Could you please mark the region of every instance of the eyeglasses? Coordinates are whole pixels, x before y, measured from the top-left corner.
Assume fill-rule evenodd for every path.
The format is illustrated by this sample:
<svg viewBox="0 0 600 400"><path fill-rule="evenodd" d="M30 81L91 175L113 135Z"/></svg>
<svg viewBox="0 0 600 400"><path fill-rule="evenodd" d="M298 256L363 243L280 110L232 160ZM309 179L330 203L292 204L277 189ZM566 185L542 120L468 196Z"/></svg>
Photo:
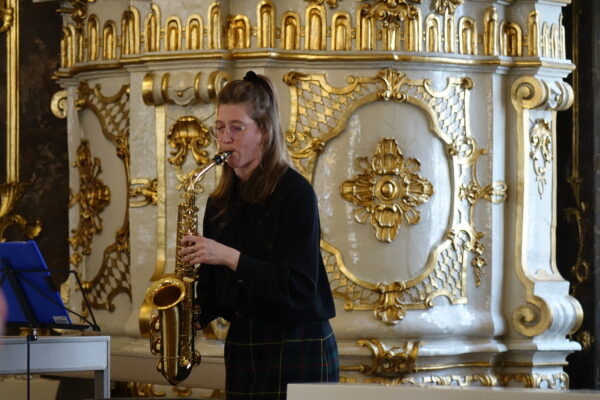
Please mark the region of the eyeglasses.
<svg viewBox="0 0 600 400"><path fill-rule="evenodd" d="M244 124L239 123L235 123L228 126L221 124L216 125L210 129L210 133L213 138L218 140L224 137L225 133L227 132L230 138L234 140L242 136L249 126Z"/></svg>

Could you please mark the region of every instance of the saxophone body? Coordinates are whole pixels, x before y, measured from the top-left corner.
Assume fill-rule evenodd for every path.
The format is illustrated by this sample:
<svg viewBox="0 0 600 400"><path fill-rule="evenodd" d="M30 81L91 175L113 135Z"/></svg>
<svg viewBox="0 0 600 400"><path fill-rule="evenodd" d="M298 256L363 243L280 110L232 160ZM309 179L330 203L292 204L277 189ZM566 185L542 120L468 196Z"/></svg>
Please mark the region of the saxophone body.
<svg viewBox="0 0 600 400"><path fill-rule="evenodd" d="M193 367L200 364L201 357L194 345L195 334L194 317L199 310L194 310L194 298L195 294L194 285L196 274L194 266L182 262L178 254L182 237L186 234L198 234L198 209L195 204L195 186L202 176L215 166L223 163L232 153L226 152L215 155L212 162L207 166L192 176L183 194L183 200L178 206L178 213L176 247L177 252L174 273L156 281L146 290L146 300L157 312L150 318L150 349L153 354L158 355L157 369L170 384L177 385L188 377Z"/></svg>

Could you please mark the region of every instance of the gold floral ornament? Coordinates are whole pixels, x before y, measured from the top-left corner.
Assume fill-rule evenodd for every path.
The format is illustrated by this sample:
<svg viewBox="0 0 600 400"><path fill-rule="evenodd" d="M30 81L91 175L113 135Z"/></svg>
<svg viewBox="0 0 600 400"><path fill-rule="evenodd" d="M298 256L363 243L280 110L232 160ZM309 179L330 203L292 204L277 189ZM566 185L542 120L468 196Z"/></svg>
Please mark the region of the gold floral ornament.
<svg viewBox="0 0 600 400"><path fill-rule="evenodd" d="M546 183L546 173L548 169L548 165L552 162L552 135L549 124L543 119L537 119L530 133L530 151L529 155L532 162L538 187L538 192L541 199L544 192L544 187Z"/></svg>
<svg viewBox="0 0 600 400"><path fill-rule="evenodd" d="M382 138L379 143L370 163L367 157L359 157L356 161L356 168L360 174L356 177L341 184L340 191L343 198L358 207L354 213L355 221L365 224L368 220L375 230L377 239L381 241L390 242L396 239L398 229L403 223L407 225L416 225L420 220L420 213L417 207L427 202L433 193L433 186L429 181L418 174L420 167L419 160L412 158L405 159L395 140L390 138Z"/></svg>
<svg viewBox="0 0 600 400"><path fill-rule="evenodd" d="M103 222L100 216L102 212L110 202L111 197L110 190L99 177L102 171L101 162L97 157L93 157L88 140L83 140L77 150L77 161L74 162L74 166L79 170L80 178L80 185L78 193L71 192L71 198L69 207L78 204L80 209L78 227L70 232L74 235L69 238L69 242L73 250L71 258L71 264L78 266L82 259L82 255L91 255L91 244L93 236L101 232L103 228Z"/></svg>

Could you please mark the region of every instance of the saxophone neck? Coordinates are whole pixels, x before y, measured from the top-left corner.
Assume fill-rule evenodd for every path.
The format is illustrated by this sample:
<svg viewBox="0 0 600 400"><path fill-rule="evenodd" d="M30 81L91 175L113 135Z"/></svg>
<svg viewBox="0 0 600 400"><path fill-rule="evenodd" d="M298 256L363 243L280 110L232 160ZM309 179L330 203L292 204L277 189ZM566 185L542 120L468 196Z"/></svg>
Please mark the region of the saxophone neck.
<svg viewBox="0 0 600 400"><path fill-rule="evenodd" d="M186 192L193 192L197 183L202 177L204 175L215 166L223 164L227 159L234 152L230 151L225 151L227 152L218 153L214 156L211 162L205 167L199 171L191 178L188 186Z"/></svg>

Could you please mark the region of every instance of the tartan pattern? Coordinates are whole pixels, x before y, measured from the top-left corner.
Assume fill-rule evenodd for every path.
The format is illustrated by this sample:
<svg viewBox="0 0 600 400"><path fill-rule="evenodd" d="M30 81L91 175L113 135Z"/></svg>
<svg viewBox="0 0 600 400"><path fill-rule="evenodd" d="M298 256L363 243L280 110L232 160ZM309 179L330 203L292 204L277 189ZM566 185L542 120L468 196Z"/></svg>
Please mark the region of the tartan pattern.
<svg viewBox="0 0 600 400"><path fill-rule="evenodd" d="M324 382L337 382L339 378L338 352L335 336L328 321L309 321L286 323L257 321L249 318L237 317L231 323L225 345L226 387L226 400L286 400L287 383Z"/></svg>

